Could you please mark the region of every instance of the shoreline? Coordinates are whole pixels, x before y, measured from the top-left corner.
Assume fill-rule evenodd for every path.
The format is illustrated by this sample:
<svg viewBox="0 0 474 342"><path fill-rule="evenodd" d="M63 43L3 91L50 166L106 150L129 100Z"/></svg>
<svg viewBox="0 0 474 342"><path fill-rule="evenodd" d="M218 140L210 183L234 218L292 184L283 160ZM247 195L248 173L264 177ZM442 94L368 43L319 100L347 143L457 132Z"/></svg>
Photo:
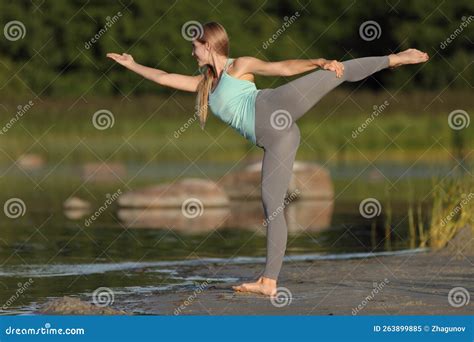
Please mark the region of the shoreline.
<svg viewBox="0 0 474 342"><path fill-rule="evenodd" d="M231 287L234 283L219 283L202 281L171 291L154 291L150 294L130 293L126 295L117 295L108 314L114 314L112 310L117 310L117 314L158 315L467 315L474 315L474 304L473 300L459 307L452 306L448 300L448 294L453 288L461 286L469 290L474 288L474 253L467 251L453 253L446 249L438 252L428 251L403 255L382 255L365 258L295 261L285 261L278 285L291 291L291 300L282 296L275 306L269 298L261 295L234 292ZM183 267L179 274L198 279L216 278L241 279L234 284L255 280L263 269L263 263L231 264L210 263ZM48 301L36 314L104 314L91 307L74 311L69 302L67 307L69 311L61 311L62 305L57 306L57 311L45 311L44 306L52 303ZM82 298L82 303L87 303L91 298Z"/></svg>
<svg viewBox="0 0 474 342"><path fill-rule="evenodd" d="M293 295L290 304L276 308L266 296L233 292L230 284L210 285L203 291L198 294L193 290L151 296L142 302L126 309L139 308L150 314L173 315L180 306L179 314L199 315L353 315L354 309L361 305L362 309L356 310L356 314L369 315L411 315L416 314L451 315L474 314L474 302L470 301L467 305L457 308L450 305L448 301L448 293L453 287L462 286L472 290L474 272L472 266L474 259L472 255L460 260L454 255L436 252L428 252L406 256L387 256L358 259L336 260L301 261L285 263L277 286L287 287ZM262 269L262 265L230 265L217 271L220 276L238 275L246 281L251 281L257 277ZM188 270L189 274L198 274L203 277L216 272L215 266L197 268ZM370 300L365 299L378 287L385 282L384 287ZM189 305L183 305L187 300Z"/></svg>

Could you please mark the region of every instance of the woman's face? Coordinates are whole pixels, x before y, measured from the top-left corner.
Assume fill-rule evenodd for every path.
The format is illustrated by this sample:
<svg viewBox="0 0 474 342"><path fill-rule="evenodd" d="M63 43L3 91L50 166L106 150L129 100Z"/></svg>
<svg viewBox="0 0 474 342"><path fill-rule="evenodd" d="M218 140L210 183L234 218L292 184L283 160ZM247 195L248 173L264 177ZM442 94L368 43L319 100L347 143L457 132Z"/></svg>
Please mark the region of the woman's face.
<svg viewBox="0 0 474 342"><path fill-rule="evenodd" d="M209 51L206 47L206 43L202 43L196 40L192 40L192 55L196 58L199 67L203 66L209 63Z"/></svg>

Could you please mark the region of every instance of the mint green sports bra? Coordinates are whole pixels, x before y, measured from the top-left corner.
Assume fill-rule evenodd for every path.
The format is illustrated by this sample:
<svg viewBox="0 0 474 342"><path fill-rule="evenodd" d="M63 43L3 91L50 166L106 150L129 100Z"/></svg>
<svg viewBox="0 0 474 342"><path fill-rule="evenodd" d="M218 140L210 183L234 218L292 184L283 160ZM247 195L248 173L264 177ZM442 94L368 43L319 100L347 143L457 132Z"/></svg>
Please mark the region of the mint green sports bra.
<svg viewBox="0 0 474 342"><path fill-rule="evenodd" d="M223 121L232 127L247 139L256 145L255 128L255 105L256 97L259 91L253 82L236 78L228 74L226 70L229 64L235 58L228 58L220 79L215 89L209 95L209 104L211 111Z"/></svg>

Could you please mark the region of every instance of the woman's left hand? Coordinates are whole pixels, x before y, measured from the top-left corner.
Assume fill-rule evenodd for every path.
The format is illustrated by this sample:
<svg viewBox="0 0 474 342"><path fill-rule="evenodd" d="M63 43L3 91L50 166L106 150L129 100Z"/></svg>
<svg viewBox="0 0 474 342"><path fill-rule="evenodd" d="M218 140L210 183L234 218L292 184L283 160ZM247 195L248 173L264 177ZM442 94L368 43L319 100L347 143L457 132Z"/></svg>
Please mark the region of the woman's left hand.
<svg viewBox="0 0 474 342"><path fill-rule="evenodd" d="M332 71L336 72L336 77L340 78L341 77L342 77L344 70L344 65L336 60L323 60L323 62L321 64L321 68Z"/></svg>

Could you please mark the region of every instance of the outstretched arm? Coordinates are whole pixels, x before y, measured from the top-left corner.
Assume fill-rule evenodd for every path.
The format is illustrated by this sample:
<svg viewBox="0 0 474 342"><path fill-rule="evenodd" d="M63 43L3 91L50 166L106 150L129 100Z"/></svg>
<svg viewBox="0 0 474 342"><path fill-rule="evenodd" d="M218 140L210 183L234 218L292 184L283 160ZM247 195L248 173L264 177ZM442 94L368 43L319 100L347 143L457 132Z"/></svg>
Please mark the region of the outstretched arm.
<svg viewBox="0 0 474 342"><path fill-rule="evenodd" d="M246 56L244 57L240 57L236 59L235 64L236 69L242 70L241 74L249 73L253 73L266 76L291 76L309 71L318 68L318 67L336 72L337 77L341 77L344 70L343 64L335 60L327 60L323 58L313 59L295 59L272 62L267 62L254 57Z"/></svg>
<svg viewBox="0 0 474 342"><path fill-rule="evenodd" d="M191 76L165 72L163 70L152 68L136 63L131 55L123 53L122 55L114 53L108 53L106 56L114 60L118 63L140 75L158 84L180 90L192 92L196 92L199 83L202 79L203 75Z"/></svg>

